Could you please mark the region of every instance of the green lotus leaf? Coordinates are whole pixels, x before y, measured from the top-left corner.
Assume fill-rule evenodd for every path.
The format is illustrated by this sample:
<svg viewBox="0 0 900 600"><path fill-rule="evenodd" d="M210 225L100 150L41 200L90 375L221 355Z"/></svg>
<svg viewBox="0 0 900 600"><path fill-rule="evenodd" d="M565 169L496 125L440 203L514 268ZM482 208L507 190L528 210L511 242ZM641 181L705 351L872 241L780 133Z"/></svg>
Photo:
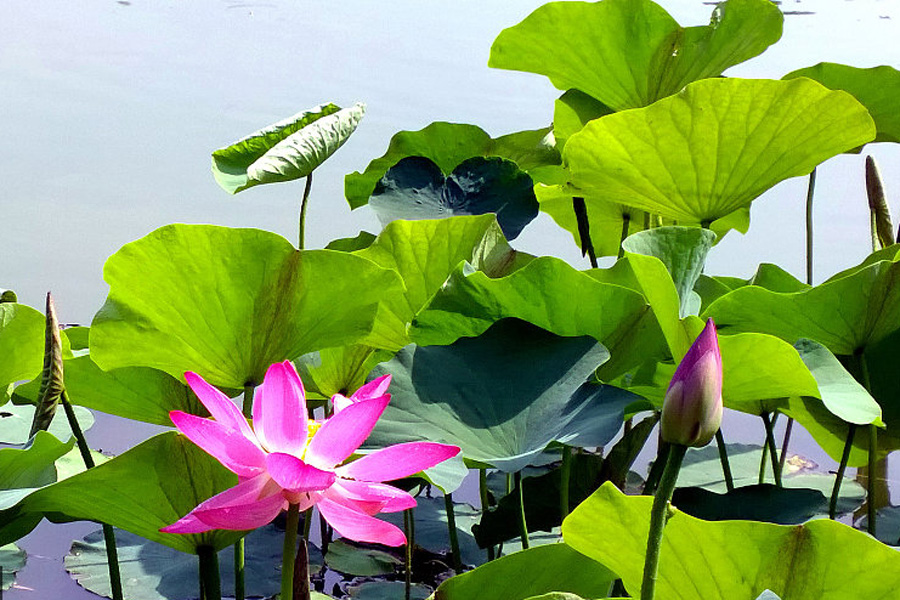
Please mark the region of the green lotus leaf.
<svg viewBox="0 0 900 600"><path fill-rule="evenodd" d="M187 600L198 597L197 558L142 538L126 531L116 530L115 535L124 596L131 600ZM248 596L268 597L279 592L281 554L284 532L270 525L250 532L245 539L245 589ZM97 530L72 544L69 554L64 559L65 568L80 586L102 597L112 597L103 531ZM223 590L234 589L234 569L221 568L221 585ZM233 565L233 545L219 552L219 564ZM311 561L322 565L321 556L312 556ZM312 555L318 550L314 546L309 549Z"/></svg>
<svg viewBox="0 0 900 600"><path fill-rule="evenodd" d="M26 552L18 547L14 544L7 544L0 547L0 590L8 590L13 584L15 580L15 574L25 566L27 558Z"/></svg>
<svg viewBox="0 0 900 600"><path fill-rule="evenodd" d="M398 276L354 255L328 250L297 251L284 238L261 230L225 228L201 225L169 225L125 246L107 260L103 274L111 289L105 305L95 317L91 330L91 357L103 371L138 366L155 368L181 380L185 371L195 371L212 384L232 389L260 383L269 365L319 349L351 344L369 333L380 300L399 291Z"/></svg>
<svg viewBox="0 0 900 600"><path fill-rule="evenodd" d="M606 0L598 3L576 2L552 2L540 7L520 23L501 32L494 42L488 63L491 67L545 74L559 90L578 89L617 111L644 106L677 92L692 81L719 76L728 68L758 55L781 37L783 17L778 7L766 0L730 0L717 5L708 26L682 27L660 6L649 0Z"/></svg>
<svg viewBox="0 0 900 600"><path fill-rule="evenodd" d="M587 384L595 369L610 357L606 349L590 337L564 338L517 319L504 319L476 339L461 339L449 346L406 346L390 361L375 368L373 376L392 374L392 400L365 444L374 447L383 447L400 441L423 440L451 443L461 447L463 457L478 464L486 464L507 472L519 471L536 459L551 441L578 447L592 447L605 445L620 430L625 406L637 399L632 393L609 386Z"/></svg>
<svg viewBox="0 0 900 600"><path fill-rule="evenodd" d="M713 444L703 448L690 450L687 454L678 478L679 488L700 488L720 495L727 493L727 485L724 480L717 446ZM782 481L784 489L799 490L814 490L820 493L820 498L830 498L834 483L834 475L810 471L816 466L799 456L799 461L786 463ZM758 485L762 447L757 445L739 444L728 444L727 448L735 489L746 489ZM845 479L842 484L837 507L838 514L846 514L857 510L865 499L866 493L863 487L854 480ZM827 500L818 505L817 515L823 516L828 514L828 504ZM802 507L786 508L790 511L796 512ZM761 511L765 511L764 507L757 507Z"/></svg>
<svg viewBox="0 0 900 600"><path fill-rule="evenodd" d="M393 356L391 352L378 350L366 345L352 345L326 349L306 354L293 361L304 384L307 401L324 401L339 393L348 396L366 382L366 377L375 365Z"/></svg>
<svg viewBox="0 0 900 600"><path fill-rule="evenodd" d="M71 450L74 445L74 439L64 443L51 434L40 430L27 444L17 446L13 445L0 448L0 490L6 490L41 487L56 481L57 477L54 462ZM1 503L0 508L4 509L9 507Z"/></svg>
<svg viewBox="0 0 900 600"><path fill-rule="evenodd" d="M169 411L179 410L193 414L207 416L207 412L195 395L184 383L164 372L146 367L128 367L106 371L101 370L92 360L89 354L83 354L65 361L65 377L68 399L72 404L131 419L161 425L171 425ZM14 401L33 403L37 401L40 383L36 380L15 388Z"/></svg>
<svg viewBox="0 0 900 600"><path fill-rule="evenodd" d="M212 155L212 169L216 180L223 189L233 194L260 184L289 181L307 176L342 146L354 131L365 113L365 104L358 103L349 108L341 109L333 104L324 104L302 112L253 133L226 147L214 151Z"/></svg>
<svg viewBox="0 0 900 600"><path fill-rule="evenodd" d="M0 363L0 407L9 400L9 389L15 382L34 379L41 371L43 363L44 343L44 316L36 310L25 305L9 302L0 303L0 356L4 357Z"/></svg>
<svg viewBox="0 0 900 600"><path fill-rule="evenodd" d="M211 546L218 552L242 537L246 532L216 530L200 534L185 535L161 533L159 529L175 522L204 500L237 484L237 477L183 436L173 431L160 434L95 468L32 492L18 507L21 512L43 515L54 521L83 520L101 521L182 552L195 553L200 546Z"/></svg>
<svg viewBox="0 0 900 600"><path fill-rule="evenodd" d="M538 215L538 207L531 178L511 161L497 157L472 157L457 165L449 175L445 176L437 164L425 157L406 157L392 167L378 183L369 200L369 204L384 224L400 219L410 220L444 218L456 215L476 215L494 213L506 237L511 240L518 236L524 227Z"/></svg>
<svg viewBox="0 0 900 600"><path fill-rule="evenodd" d="M695 487L685 487L676 489L671 502L687 514L708 521L739 520L747 520L789 525L799 524L828 512L829 497L818 490L803 488L779 487L773 484L765 483L737 487L733 490L722 494Z"/></svg>
<svg viewBox="0 0 900 600"><path fill-rule="evenodd" d="M351 600L403 600L407 599L405 583L400 581L365 581L348 587L347 591ZM432 588L424 584L414 582L410 587L409 600L425 600L431 597ZM318 600L314 596L311 600Z"/></svg>
<svg viewBox="0 0 900 600"><path fill-rule="evenodd" d="M554 104L553 133L557 147L561 152L567 139L573 134L579 131L590 121L612 113L613 110L589 95L577 89L569 89L556 100Z"/></svg>
<svg viewBox="0 0 900 600"><path fill-rule="evenodd" d="M415 156L428 158L436 164L445 175L449 175L464 160L477 156L497 156L515 162L521 170L531 173L541 168L560 164L559 152L548 138L549 128L513 133L494 139L476 125L435 122L418 131L400 131L392 137L386 152L382 157L371 161L363 173L355 172L345 176L345 196L352 210L365 205L378 183L390 169L404 158Z"/></svg>
<svg viewBox="0 0 900 600"><path fill-rule="evenodd" d="M481 600L524 600L533 596L553 591L570 592L586 598L605 597L617 576L601 564L586 557L565 544L548 544L517 552L488 563L474 570L456 576L442 583L436 591L434 600L467 600L475 597Z"/></svg>
<svg viewBox="0 0 900 600"><path fill-rule="evenodd" d="M763 263L758 266L756 273L748 280L726 276L713 276L701 275L695 284L694 290L701 298L701 313L705 313L713 301L736 289L749 285L755 285L772 291L788 293L802 291L812 286L802 282L786 271L774 264Z"/></svg>
<svg viewBox="0 0 900 600"><path fill-rule="evenodd" d="M791 600L843 600L847 598L891 598L900 584L900 554L865 534L838 522L818 518L803 525L787 526L747 521L705 522L678 511L668 519L662 544L657 585L657 597L675 600L732 600L736 598L755 598L766 589ZM604 564L621 577L631 596L639 596L649 525L651 497L625 496L610 484L604 484L593 496L575 510L563 524L565 542L576 550Z"/></svg>
<svg viewBox="0 0 900 600"><path fill-rule="evenodd" d="M325 557L325 563L329 568L349 575L366 576L372 576L393 573L397 567L402 567L403 561L393 554L374 548L368 548L340 539L328 545L328 551Z"/></svg>
<svg viewBox="0 0 900 600"><path fill-rule="evenodd" d="M596 195L667 217L685 224L710 223L750 204L759 195L784 179L807 174L822 161L872 140L876 129L865 108L846 92L832 91L817 83L803 78L789 81L726 79L710 79L689 84L683 91L644 108L612 114L587 124L582 131L572 135L566 144L563 159L571 175L571 184L588 195Z"/></svg>
<svg viewBox="0 0 900 600"><path fill-rule="evenodd" d="M643 361L647 353L655 351L661 342L661 335L655 317L641 294L616 283L599 282L591 275L597 271L579 272L561 260L550 257L540 257L507 276L492 279L485 273L458 269L414 321L410 331L411 338L420 345L448 344L461 337L473 337L481 334L495 322L505 317L517 317L559 335L568 336L590 335L611 349L612 360L603 366L603 371L620 373ZM592 306L593 310L583 310L584 306Z"/></svg>
<svg viewBox="0 0 900 600"><path fill-rule="evenodd" d="M7 405L0 412L0 444L22 445L28 441L34 416L35 407L31 405ZM60 410L55 414L47 431L61 441L69 441L73 436L72 431L64 411ZM86 431L94 425L94 418L90 411L81 407L75 407L75 416L82 431Z"/></svg>
<svg viewBox="0 0 900 600"><path fill-rule="evenodd" d="M851 355L885 338L900 327L900 263L880 261L843 278L832 280L809 289L792 293L779 293L756 286L743 287L723 296L710 305L705 314L714 318L721 331L757 331L777 336L792 344L801 338L811 339L823 345L836 355Z"/></svg>
<svg viewBox="0 0 900 600"><path fill-rule="evenodd" d="M897 98L900 94L900 71L890 66L881 66L870 68L860 68L834 63L823 62L814 66L796 70L784 76L785 79L804 77L817 81L830 89L843 90L853 95L868 111L874 120L877 130L874 142L900 142L900 115L897 110Z"/></svg>

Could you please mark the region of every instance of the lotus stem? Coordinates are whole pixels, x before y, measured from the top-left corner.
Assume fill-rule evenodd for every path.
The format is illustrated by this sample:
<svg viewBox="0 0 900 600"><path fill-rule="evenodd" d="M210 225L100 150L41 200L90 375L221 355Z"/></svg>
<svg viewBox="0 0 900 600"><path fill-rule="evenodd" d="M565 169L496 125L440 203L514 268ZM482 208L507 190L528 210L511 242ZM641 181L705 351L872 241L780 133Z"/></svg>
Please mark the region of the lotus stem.
<svg viewBox="0 0 900 600"><path fill-rule="evenodd" d="M768 413L764 412L761 416L766 428L766 444L769 450L775 483L778 488L783 487L782 484L781 474L778 468L778 455L775 443L774 432L774 420L770 418ZM777 412L774 418L777 419Z"/></svg>
<svg viewBox="0 0 900 600"><path fill-rule="evenodd" d="M592 268L597 268L598 265L594 247L590 235L590 228L585 200L582 196L581 197L573 197L573 210L576 217L577 228L580 240L582 256L587 254Z"/></svg>
<svg viewBox="0 0 900 600"><path fill-rule="evenodd" d="M489 507L489 501L487 481L487 472L485 468L479 468L479 489L482 515L485 514ZM486 548L488 562L489 561L494 560L495 556L493 543Z"/></svg>
<svg viewBox="0 0 900 600"><path fill-rule="evenodd" d="M305 240L305 226L307 206L312 184L312 172L306 176L304 192L301 202L299 221L299 228L298 249L303 251Z"/></svg>
<svg viewBox="0 0 900 600"><path fill-rule="evenodd" d="M202 545L197 548L199 563L200 584L201 590L201 597L205 600L221 600L221 586L219 570L218 557L213 547L206 545Z"/></svg>
<svg viewBox="0 0 900 600"><path fill-rule="evenodd" d="M660 442L657 453L657 456L652 465L643 490L643 495L653 495L656 491L670 452L670 444L663 442L660 438Z"/></svg>
<svg viewBox="0 0 900 600"><path fill-rule="evenodd" d="M782 445L778 465L778 469L779 475L783 475L784 468L787 458L787 451L791 436L794 423L794 418L788 418L788 419L783 437Z"/></svg>
<svg viewBox="0 0 900 600"><path fill-rule="evenodd" d="M867 530L870 535L876 537L876 524L877 508L876 504L877 486L877 427L871 423L868 427L869 438L868 443L867 484L867 498L866 502L867 512ZM860 349L855 353L859 366L859 370L865 390L871 395L872 391L870 376L867 361L865 357L864 349Z"/></svg>
<svg viewBox="0 0 900 600"><path fill-rule="evenodd" d="M664 530L668 516L669 503L675 489L678 475L687 447L679 444L671 444L665 467L652 505L650 526L647 545L641 590L641 600L650 600L654 598L658 571L659 557Z"/></svg>
<svg viewBox="0 0 900 600"><path fill-rule="evenodd" d="M523 550L530 547L525 511L524 498L524 491L522 481L521 471L517 471L514 475L515 486L518 488L518 492L520 519L520 537Z"/></svg>
<svg viewBox="0 0 900 600"><path fill-rule="evenodd" d="M807 284L812 285L813 279L813 202L815 190L817 170L814 167L809 176L808 186L806 200L806 266Z"/></svg>
<svg viewBox="0 0 900 600"><path fill-rule="evenodd" d="M414 519L412 509L408 509L404 511L404 527L407 540L405 555L405 600L410 600L412 583L412 568L413 548L415 543L414 538Z"/></svg>
<svg viewBox="0 0 900 600"><path fill-rule="evenodd" d="M569 490L571 477L572 459L571 448L568 446L563 446L562 451L562 462L560 472L560 501L561 519L563 520L569 515Z"/></svg>
<svg viewBox="0 0 900 600"><path fill-rule="evenodd" d="M244 600L245 596L245 542L243 537L234 544L234 590L235 600Z"/></svg>
<svg viewBox="0 0 900 600"><path fill-rule="evenodd" d="M447 517L448 531L453 567L456 573L461 573L463 568L460 553L454 506L453 502L452 493L446 493L444 496L445 509Z"/></svg>
<svg viewBox="0 0 900 600"><path fill-rule="evenodd" d="M623 244L624 240L628 237L629 228L631 219L630 214L622 214L622 228L620 236L620 243L618 248L617 259L621 259L624 255L624 249Z"/></svg>
<svg viewBox="0 0 900 600"><path fill-rule="evenodd" d="M836 518L836 511L840 490L852 447L856 424L850 423L848 429L847 437L845 441L840 464L838 469L829 504L829 518L833 520Z"/></svg>
<svg viewBox="0 0 900 600"><path fill-rule="evenodd" d="M726 485L727 492L730 492L734 490L734 483L727 451L727 446L720 428L715 435L716 443Z"/></svg>
<svg viewBox="0 0 900 600"><path fill-rule="evenodd" d="M299 521L299 505L294 503L290 503L288 510L283 549L282 574L280 600L305 600L293 598L294 587L293 583L294 575L294 566L297 553L297 536Z"/></svg>
<svg viewBox="0 0 900 600"><path fill-rule="evenodd" d="M243 415L248 419L252 419L252 409L255 387L252 383L247 383L244 387L242 410Z"/></svg>

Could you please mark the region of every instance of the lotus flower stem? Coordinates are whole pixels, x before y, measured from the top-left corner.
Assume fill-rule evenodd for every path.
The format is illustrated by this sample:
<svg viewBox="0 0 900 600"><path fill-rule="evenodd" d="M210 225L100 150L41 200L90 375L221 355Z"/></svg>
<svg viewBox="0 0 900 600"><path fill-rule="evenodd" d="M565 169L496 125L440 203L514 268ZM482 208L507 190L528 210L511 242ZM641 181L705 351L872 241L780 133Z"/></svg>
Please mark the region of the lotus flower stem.
<svg viewBox="0 0 900 600"><path fill-rule="evenodd" d="M653 600L655 593L655 586L657 578L660 551L664 530L668 516L669 504L675 488L680 468L688 447L680 444L671 444L666 463L658 488L655 494L651 512L651 517L641 590L641 600Z"/></svg>
<svg viewBox="0 0 900 600"><path fill-rule="evenodd" d="M852 448L856 425L850 422L848 429L848 433L843 450L840 464L838 469L829 504L829 518L833 520L836 518L836 509L842 482Z"/></svg>
<svg viewBox="0 0 900 600"><path fill-rule="evenodd" d="M455 511L453 502L452 493L445 493L444 498L447 520L453 567L456 573L461 573L463 568L456 524Z"/></svg>
<svg viewBox="0 0 900 600"><path fill-rule="evenodd" d="M303 251L305 240L305 226L307 205L311 190L312 182L312 172L306 176L305 187L301 203L299 222L299 228L298 249Z"/></svg>
<svg viewBox="0 0 900 600"><path fill-rule="evenodd" d="M201 600L221 600L221 587L218 558L213 546L203 545L197 548L198 553L201 595Z"/></svg>
<svg viewBox="0 0 900 600"><path fill-rule="evenodd" d="M774 420L769 418L769 414L764 412L761 416L766 428L766 442L769 450L776 487L782 487L782 483L781 474L778 468L778 455L774 437ZM777 412L775 417L777 420Z"/></svg>
<svg viewBox="0 0 900 600"><path fill-rule="evenodd" d="M667 462L670 446L667 442L660 440L656 458L652 465L643 490L643 495L654 495L657 488L665 466Z"/></svg>
<svg viewBox="0 0 900 600"><path fill-rule="evenodd" d="M244 538L242 538L234 544L234 592L235 600L244 600L245 596L245 549Z"/></svg>
<svg viewBox="0 0 900 600"><path fill-rule="evenodd" d="M408 509L404 511L404 528L407 539L405 550L405 600L410 600L412 583L412 564L414 541L414 519L412 509Z"/></svg>
<svg viewBox="0 0 900 600"><path fill-rule="evenodd" d="M252 409L255 387L253 384L247 383L244 388L242 408L242 412L247 419L252 418Z"/></svg>
<svg viewBox="0 0 900 600"><path fill-rule="evenodd" d="M560 472L560 501L561 519L563 520L569 515L569 490L571 477L572 459L572 449L568 446L563 446L562 451L562 462Z"/></svg>
<svg viewBox="0 0 900 600"><path fill-rule="evenodd" d="M294 503L290 503L288 510L283 549L281 590L280 600L309 600L294 598L294 587L293 583L294 575L294 566L297 553L297 535L299 523L299 505Z"/></svg>
<svg viewBox="0 0 900 600"><path fill-rule="evenodd" d="M522 481L521 471L517 471L514 475L514 485L518 488L518 492L520 519L520 537L523 549L527 549L530 547L529 540L526 518L524 500L524 491Z"/></svg>
<svg viewBox="0 0 900 600"><path fill-rule="evenodd" d="M487 470L484 468L479 468L479 488L482 516L486 513L489 508L489 499L487 481ZM488 561L494 560L495 557L494 546L490 544L486 549Z"/></svg>
<svg viewBox="0 0 900 600"><path fill-rule="evenodd" d="M727 447L722 433L720 428L715 435L716 443L726 485L727 492L730 492L734 490L734 483L727 451Z"/></svg>

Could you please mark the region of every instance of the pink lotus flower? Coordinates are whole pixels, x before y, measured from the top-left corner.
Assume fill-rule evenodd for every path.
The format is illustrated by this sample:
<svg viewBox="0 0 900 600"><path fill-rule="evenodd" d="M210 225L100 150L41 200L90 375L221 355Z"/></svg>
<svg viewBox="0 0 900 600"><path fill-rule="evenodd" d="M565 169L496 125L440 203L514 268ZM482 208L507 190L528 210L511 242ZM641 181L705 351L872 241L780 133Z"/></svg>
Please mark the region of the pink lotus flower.
<svg viewBox="0 0 900 600"><path fill-rule="evenodd" d="M661 416L661 434L664 441L685 446L700 447L706 445L715 435L721 424L723 410L722 389L722 362L714 321L710 319L678 366L666 393Z"/></svg>
<svg viewBox="0 0 900 600"><path fill-rule="evenodd" d="M253 400L252 427L232 400L193 372L186 373L186 380L213 418L208 419L174 410L169 416L180 431L239 477L239 484L203 502L177 522L160 530L169 533L198 533L214 529L247 530L265 526L292 503L305 510L315 505L328 523L342 536L358 541L397 546L407 543L403 532L394 525L372 517L381 512L395 512L414 507L417 501L408 493L383 483L415 474L460 453L458 447L428 442L414 442L389 446L342 465L368 437L391 398L386 392L391 376L385 376L365 385L349 398L335 396L335 415L323 421L308 420L304 389L299 376L290 361L271 365Z"/></svg>

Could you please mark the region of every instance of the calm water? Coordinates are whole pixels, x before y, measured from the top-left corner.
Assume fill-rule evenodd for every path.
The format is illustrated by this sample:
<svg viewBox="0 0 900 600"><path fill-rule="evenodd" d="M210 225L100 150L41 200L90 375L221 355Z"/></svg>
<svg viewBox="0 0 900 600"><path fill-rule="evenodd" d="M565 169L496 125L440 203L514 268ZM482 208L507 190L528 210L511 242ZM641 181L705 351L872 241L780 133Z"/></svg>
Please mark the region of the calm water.
<svg viewBox="0 0 900 600"><path fill-rule="evenodd" d="M499 31L518 22L542 2L454 1L332 2L195 0L191 2L32 2L7 0L0 28L0 167L4 189L0 198L4 226L0 248L0 288L15 288L22 302L41 307L46 290L53 290L62 321L88 323L105 298L102 262L121 246L168 222L188 222L264 228L294 240L300 185L261 186L232 198L219 189L209 171L210 152L257 128L324 101L347 105L360 99L368 104L368 114L347 145L317 172L308 222L308 247L322 247L331 239L379 228L368 209L350 212L343 198L343 177L383 153L391 134L441 120L478 124L494 136L548 125L557 91L540 76L487 69L490 44ZM745 77L774 77L825 60L867 67L886 63L900 68L900 11L894 0L785 0L783 10L816 13L787 15L783 40L760 57L728 73ZM804 275L803 202L806 180L786 181L754 204L752 228L747 236L730 234L711 255L706 272L749 277L760 262L776 262L802 279ZM857 262L868 253L869 238L861 155L835 158L820 170L816 202L816 281ZM72 539L93 530L94 525L44 526L21 543L32 556L9 600L57 597L94 598L70 582L59 564ZM586 267L569 238L543 217L528 227L515 246L534 253L552 254ZM150 428L134 427L122 432L115 419L101 417L89 435L94 446L118 453L154 432ZM900 213L900 149L882 143L868 150L878 158L895 214ZM661 0L681 24L702 24L713 8L697 0ZM760 441L757 423L731 414L726 417L730 440ZM807 437L795 446L827 469L833 464Z"/></svg>

